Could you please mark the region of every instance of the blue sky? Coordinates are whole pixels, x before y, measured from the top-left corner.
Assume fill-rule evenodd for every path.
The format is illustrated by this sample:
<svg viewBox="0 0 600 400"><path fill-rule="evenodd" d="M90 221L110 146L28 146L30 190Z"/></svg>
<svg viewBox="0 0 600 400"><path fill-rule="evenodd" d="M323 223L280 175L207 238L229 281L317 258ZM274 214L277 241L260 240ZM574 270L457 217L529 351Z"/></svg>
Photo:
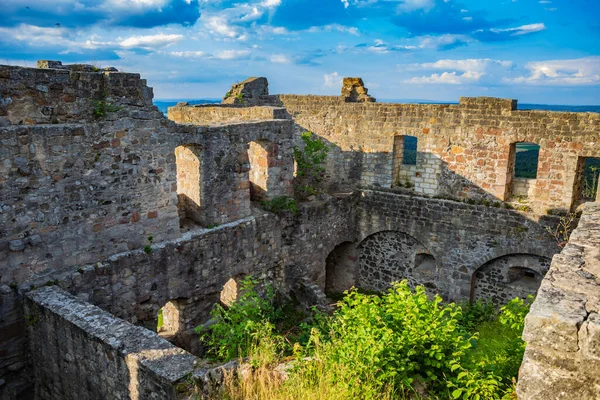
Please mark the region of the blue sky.
<svg viewBox="0 0 600 400"><path fill-rule="evenodd" d="M489 96L515 98L524 103L569 104L600 104L600 0L251 0L2 0L2 17L0 21L0 64L33 65L37 59L54 59L69 63L82 62L104 67L113 66L123 71L141 73L154 88L156 98L211 98L223 96L232 83L250 76L267 76L271 93L339 94L342 76L361 76L374 97L381 99L425 99L456 102L460 96Z"/></svg>

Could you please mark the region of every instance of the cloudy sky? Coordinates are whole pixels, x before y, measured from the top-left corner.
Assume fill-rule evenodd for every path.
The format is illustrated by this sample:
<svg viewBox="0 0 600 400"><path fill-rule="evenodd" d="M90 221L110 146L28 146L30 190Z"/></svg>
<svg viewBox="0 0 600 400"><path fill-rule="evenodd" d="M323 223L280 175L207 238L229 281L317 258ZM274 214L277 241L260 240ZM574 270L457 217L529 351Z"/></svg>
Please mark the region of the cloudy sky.
<svg viewBox="0 0 600 400"><path fill-rule="evenodd" d="M339 94L342 76L361 76L372 95L380 99L423 99L454 102L462 95L518 98L523 103L566 104L600 104L600 0L228 0L1 0L0 37L0 64L34 65L37 58L90 63L100 67L113 66L128 72L140 72L155 89L155 98L211 98L223 96L231 84L251 76L267 76L271 93Z"/></svg>

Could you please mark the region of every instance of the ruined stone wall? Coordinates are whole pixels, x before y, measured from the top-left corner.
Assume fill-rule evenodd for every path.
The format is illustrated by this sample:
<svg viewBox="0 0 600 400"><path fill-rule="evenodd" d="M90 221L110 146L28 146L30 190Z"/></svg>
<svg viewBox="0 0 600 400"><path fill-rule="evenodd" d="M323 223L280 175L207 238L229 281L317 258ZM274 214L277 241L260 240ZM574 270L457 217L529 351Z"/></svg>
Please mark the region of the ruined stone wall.
<svg viewBox="0 0 600 400"><path fill-rule="evenodd" d="M139 74L100 70L76 69L25 68L0 65L0 126L8 124L53 124L86 121L93 121L99 113L120 109L133 118L148 118L147 112L157 109L152 105L153 91L146 84L146 80L140 78Z"/></svg>
<svg viewBox="0 0 600 400"><path fill-rule="evenodd" d="M556 217L546 216L542 217L507 209L481 205L474 205L443 199L433 199L389 192L364 190L361 194L358 210L357 234L358 256L356 263L359 284L370 290L381 290L387 288L392 281L408 278L414 284L421 284L451 300L467 300L474 297L474 288L477 283L476 271L490 261L509 255L524 254L536 257L550 257L559 250L554 240L546 233L544 226L556 224ZM490 295L498 295L501 299L504 287L499 285L495 291L491 289ZM435 266L431 266L431 260L432 256Z"/></svg>
<svg viewBox="0 0 600 400"><path fill-rule="evenodd" d="M246 107L242 105L226 105L216 104L196 105L190 106L186 103L178 103L177 105L168 109L168 118L176 123L187 124L204 125L212 123L222 123L236 121L268 120L277 119L289 119L289 116L283 107L258 106Z"/></svg>
<svg viewBox="0 0 600 400"><path fill-rule="evenodd" d="M577 229L571 235L569 242L561 252L553 258L552 264L541 285L536 298L526 318L523 339L527 344L524 360L520 370L517 391L519 398L525 400L542 399L574 399L591 400L600 398L600 210L600 202L587 203Z"/></svg>
<svg viewBox="0 0 600 400"><path fill-rule="evenodd" d="M35 399L93 400L98 399L174 399L177 394L175 386L193 371L197 358L145 329L126 322L55 287L44 287L28 294L25 308L34 377L35 377Z"/></svg>
<svg viewBox="0 0 600 400"><path fill-rule="evenodd" d="M291 120L251 122L226 126L181 126L165 119L160 112L137 97L144 87L136 74L129 74L118 88L122 90L121 108L89 121L86 115L70 110L68 114L76 123L45 124L28 102L39 103L31 91L41 84L59 79L68 88L83 80L118 78L115 73L77 72L77 81L73 71L11 67L1 67L7 77L0 79L0 89L5 99L12 95L0 133L0 283L20 282L64 268L99 261L112 254L143 247L151 235L156 242L180 236L177 190L178 182L175 149L181 145L195 146L199 152L196 164L201 181L198 196L189 196L178 203L185 209L185 202L195 204L200 196L199 208L192 213L195 222L204 226L226 223L251 215L248 148L251 141L268 141L277 147L277 154L266 168L276 183L270 196L292 192L293 166ZM19 125L15 118L22 113L33 116L35 125ZM64 97L48 95L43 102L60 108L64 102ZM81 99L94 95L90 89L81 89ZM140 106L129 105L129 100L142 102ZM179 198L187 195L181 190ZM115 89L110 93L121 93Z"/></svg>
<svg viewBox="0 0 600 400"><path fill-rule="evenodd" d="M541 145L537 178L532 181L530 200L533 207L543 214L548 209L570 209L576 195L573 191L577 183L577 166L579 157L600 157L600 115L596 113L578 113L516 110L516 101L491 98L461 98L460 105L346 103L342 97L279 95L279 104L285 107L294 120L296 133L307 130L314 132L334 147L329 156L327 171L331 188L353 187L357 184L389 187L395 184L393 175L400 176L399 183L410 181L415 193L468 198L492 197L501 200L510 200L512 173L510 169L511 145L516 142L529 142ZM399 165L394 175L394 137L399 135L410 135L418 138L417 166Z"/></svg>

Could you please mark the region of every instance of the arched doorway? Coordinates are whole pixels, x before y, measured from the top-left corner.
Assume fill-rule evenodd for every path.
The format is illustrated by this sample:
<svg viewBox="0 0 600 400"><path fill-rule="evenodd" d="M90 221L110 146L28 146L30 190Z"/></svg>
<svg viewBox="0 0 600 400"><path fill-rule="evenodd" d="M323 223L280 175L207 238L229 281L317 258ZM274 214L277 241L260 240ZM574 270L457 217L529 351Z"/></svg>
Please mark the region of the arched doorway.
<svg viewBox="0 0 600 400"><path fill-rule="evenodd" d="M351 242L343 242L335 247L326 258L326 277L325 294L340 294L356 285L356 264L357 256L356 244Z"/></svg>
<svg viewBox="0 0 600 400"><path fill-rule="evenodd" d="M422 284L428 288L432 293L440 292L437 274L437 263L430 251L417 239L405 233L397 231L382 231L369 236L362 241L358 248L359 254L357 272L357 286L362 289L379 292L386 290L393 282L407 279L411 286Z"/></svg>
<svg viewBox="0 0 600 400"><path fill-rule="evenodd" d="M551 262L550 258L529 254L512 254L496 258L484 264L472 274L471 301L480 299L483 300L489 299L496 304L503 304L515 297L525 298L529 295L535 295L539 287L544 276L548 270Z"/></svg>

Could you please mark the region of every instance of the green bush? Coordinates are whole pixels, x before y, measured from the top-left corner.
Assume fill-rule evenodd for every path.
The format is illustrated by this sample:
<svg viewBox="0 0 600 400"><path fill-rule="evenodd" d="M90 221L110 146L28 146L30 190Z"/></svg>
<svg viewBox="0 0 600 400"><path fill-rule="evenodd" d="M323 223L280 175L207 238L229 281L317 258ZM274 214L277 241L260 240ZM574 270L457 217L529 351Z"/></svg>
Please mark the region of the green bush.
<svg viewBox="0 0 600 400"><path fill-rule="evenodd" d="M329 149L325 142L321 139L313 135L313 132L305 132L300 136L304 144L302 148L295 146L293 152L297 167L297 179L299 184L295 187L302 198L316 193L315 185L323 179L325 171L324 165Z"/></svg>
<svg viewBox="0 0 600 400"><path fill-rule="evenodd" d="M247 357L253 349L267 346L261 341L276 343L273 347L275 352L280 353L283 349L282 339L276 334L274 322L278 316L278 310L274 305L275 290L269 285L265 285L265 293L261 297L257 291L258 279L247 277L240 282L238 299L227 308L217 303L211 313L215 322L207 331L200 326L195 328L195 332L201 335L202 340L208 345L208 355L213 358L226 361L237 358Z"/></svg>
<svg viewBox="0 0 600 400"><path fill-rule="evenodd" d="M248 357L255 368L276 364L292 351L296 358L287 381L276 383L255 382L256 387L240 382L229 385L227 390L243 389L244 393L270 393L266 398L321 398L350 399L413 398L417 389L429 399L459 399L466 400L514 398L514 384L523 355L524 343L520 338L531 300L514 299L497 311L490 302L478 301L469 305L444 304L439 296L430 299L421 285L412 290L405 281L394 284L387 292L377 295L361 293L355 290L346 293L333 316L316 313L291 334L291 327L304 316L293 316L294 310L274 306L275 293L267 284L263 297L257 294L257 280L248 278L241 283L241 297L227 309L218 305L213 312L216 323L202 333L209 347L209 354L221 360ZM289 397L286 393L297 393L300 387L305 394Z"/></svg>
<svg viewBox="0 0 600 400"><path fill-rule="evenodd" d="M365 295L351 290L340 304L340 308L331 320L328 343L324 347L326 357L335 364L349 366L348 372L351 376L346 377L348 382L366 381L368 377L375 392L391 383L400 390L408 389L417 381L435 386L442 382L444 376L451 374L452 361L460 360L471 346L470 337L458 323L461 313L460 308L452 305L442 305L440 296L428 301L424 287L420 286L413 292L405 281L394 284L390 290L381 296Z"/></svg>
<svg viewBox="0 0 600 400"><path fill-rule="evenodd" d="M277 196L272 199L261 203L264 209L272 212L278 214L284 211L289 211L295 214L299 213L298 212L297 207L296 200L290 197L284 196Z"/></svg>

